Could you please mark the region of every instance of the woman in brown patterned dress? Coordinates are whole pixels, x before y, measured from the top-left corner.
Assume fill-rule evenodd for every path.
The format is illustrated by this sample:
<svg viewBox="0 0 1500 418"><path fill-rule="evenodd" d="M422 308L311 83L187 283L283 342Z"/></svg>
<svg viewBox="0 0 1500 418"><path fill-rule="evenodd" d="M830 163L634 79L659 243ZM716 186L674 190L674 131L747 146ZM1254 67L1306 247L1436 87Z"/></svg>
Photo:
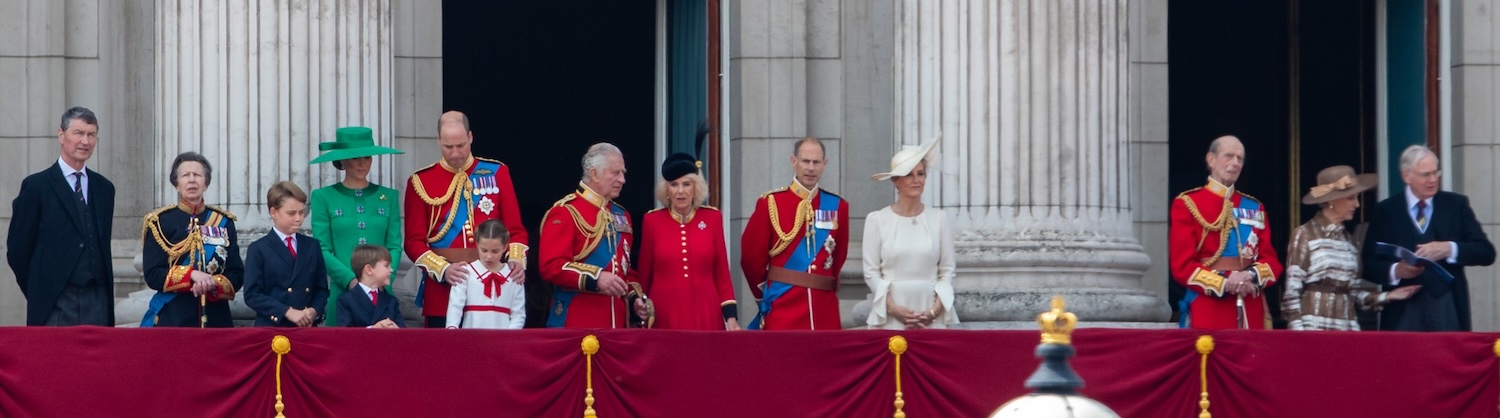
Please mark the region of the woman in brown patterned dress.
<svg viewBox="0 0 1500 418"><path fill-rule="evenodd" d="M1282 301L1282 313L1288 321L1288 330L1359 331L1355 309L1376 310L1390 301L1407 299L1421 287L1409 286L1382 293L1372 284L1362 281L1359 275L1359 250L1342 223L1353 218L1354 212L1360 205L1359 194L1374 187L1378 180L1375 174L1356 175L1352 167L1341 165L1321 170L1317 176L1318 183L1302 200L1303 204L1318 205L1321 210L1310 220L1294 230L1288 248L1286 263L1285 291Z"/></svg>

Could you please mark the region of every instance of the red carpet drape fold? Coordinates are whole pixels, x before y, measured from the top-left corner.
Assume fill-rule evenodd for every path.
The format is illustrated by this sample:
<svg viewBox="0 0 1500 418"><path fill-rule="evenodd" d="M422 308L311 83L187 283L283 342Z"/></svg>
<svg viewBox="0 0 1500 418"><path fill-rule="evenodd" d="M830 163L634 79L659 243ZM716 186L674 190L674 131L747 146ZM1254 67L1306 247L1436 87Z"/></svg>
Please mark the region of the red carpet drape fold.
<svg viewBox="0 0 1500 418"><path fill-rule="evenodd" d="M267 417L274 416L276 356L269 342L277 334L288 336L292 349L282 360L282 390L287 418L350 416L465 416L582 417L584 408L585 358L579 347L584 335L597 335L600 347L594 359L594 407L600 417L890 417L895 411L895 359L888 347L890 336L902 335L908 343L901 362L904 411L908 417L983 417L1004 402L1027 392L1022 383L1036 368L1037 331L948 331L740 332L527 330L523 331L308 329L133 329L32 327L0 330L0 416L178 416ZM1207 370L1213 417L1495 417L1500 406L1500 364L1495 353L1496 333L1415 334L1224 331L1210 333L1216 343ZM1188 330L1081 329L1074 334L1074 368L1087 384L1081 391L1128 417L1197 417L1199 355L1193 344L1202 333Z"/></svg>

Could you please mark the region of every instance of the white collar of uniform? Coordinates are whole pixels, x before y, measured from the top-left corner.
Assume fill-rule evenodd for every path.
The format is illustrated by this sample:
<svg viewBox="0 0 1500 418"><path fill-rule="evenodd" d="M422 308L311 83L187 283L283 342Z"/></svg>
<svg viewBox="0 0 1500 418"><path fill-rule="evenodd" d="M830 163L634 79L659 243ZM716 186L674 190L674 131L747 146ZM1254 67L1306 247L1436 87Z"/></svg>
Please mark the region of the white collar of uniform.
<svg viewBox="0 0 1500 418"><path fill-rule="evenodd" d="M364 295L368 296L372 291L376 291L376 289L369 287L363 283L361 282L357 282L361 288Z"/></svg>
<svg viewBox="0 0 1500 418"><path fill-rule="evenodd" d="M1409 186L1405 187L1406 207L1408 214L1414 208L1419 200L1414 194ZM1428 209L1432 209L1432 198L1425 199Z"/></svg>
<svg viewBox="0 0 1500 418"><path fill-rule="evenodd" d="M295 231L293 234L283 234L277 229L273 227L273 232L277 235L280 242L285 243L288 237L291 237L295 235ZM296 239L293 240L295 246Z"/></svg>
<svg viewBox="0 0 1500 418"><path fill-rule="evenodd" d="M71 176L75 173L80 172L84 173L83 175L86 179L87 175L87 171L86 164L81 170L75 170L62 159L61 155L58 159L58 164L61 169L65 179L69 180L70 186L72 181Z"/></svg>

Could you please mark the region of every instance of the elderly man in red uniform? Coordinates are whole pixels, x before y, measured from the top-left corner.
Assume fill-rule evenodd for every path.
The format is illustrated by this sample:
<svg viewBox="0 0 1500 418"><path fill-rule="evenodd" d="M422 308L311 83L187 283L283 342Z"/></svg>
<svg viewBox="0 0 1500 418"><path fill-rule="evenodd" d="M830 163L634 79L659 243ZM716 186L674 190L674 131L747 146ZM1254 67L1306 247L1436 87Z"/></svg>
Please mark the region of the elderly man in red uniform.
<svg viewBox="0 0 1500 418"><path fill-rule="evenodd" d="M1211 143L1206 160L1211 173L1207 185L1184 192L1173 201L1170 213L1169 261L1172 279L1188 288L1181 309L1181 326L1202 329L1263 329L1267 327L1266 305L1263 298L1263 290L1274 283L1283 268L1273 248L1267 220L1261 202L1234 189L1245 158L1244 146L1235 136L1222 136Z"/></svg>
<svg viewBox="0 0 1500 418"><path fill-rule="evenodd" d="M796 142L791 161L796 173L792 185L765 193L758 200L742 236L741 267L754 295L759 301L760 313L747 327L751 329L782 330L835 330L841 328L839 304L836 292L837 281L848 251L848 203L838 196L820 188L818 184L827 162L824 145L816 138L808 137Z"/></svg>
<svg viewBox="0 0 1500 418"><path fill-rule="evenodd" d="M556 202L546 215L540 230L540 273L543 279L555 286L546 324L550 327L581 328L625 328L627 324L649 318L651 313L629 263L633 231L629 213L611 200L618 197L625 181L625 168L622 152L612 144L600 143L590 147L583 159L583 178L577 190Z"/></svg>
<svg viewBox="0 0 1500 418"><path fill-rule="evenodd" d="M527 233L523 226L508 167L499 161L474 157L470 150L473 138L467 117L462 112L450 111L440 117L438 141L443 154L441 160L411 174L405 193L404 212L404 251L425 274L417 301L430 328L445 327L450 286L465 281L465 270L447 267L477 261L478 253L475 242L474 226L491 219L500 219L506 226L511 236L507 257L512 272L509 280L523 283L527 246Z"/></svg>

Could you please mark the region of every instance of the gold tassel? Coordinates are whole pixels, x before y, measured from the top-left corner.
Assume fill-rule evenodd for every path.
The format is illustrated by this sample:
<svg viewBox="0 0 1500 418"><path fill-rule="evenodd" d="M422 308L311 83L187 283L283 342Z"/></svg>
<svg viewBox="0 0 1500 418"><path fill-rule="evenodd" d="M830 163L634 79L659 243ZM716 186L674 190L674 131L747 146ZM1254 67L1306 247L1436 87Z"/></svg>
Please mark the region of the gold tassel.
<svg viewBox="0 0 1500 418"><path fill-rule="evenodd" d="M908 346L906 340L900 335L890 337L888 344L888 348L895 356L895 369L896 383L895 402L894 400L895 409L894 418L905 418L906 414L903 411L904 403L901 385L900 373L901 369L900 364L901 355L905 352Z"/></svg>
<svg viewBox="0 0 1500 418"><path fill-rule="evenodd" d="M1212 418L1209 409L1210 403L1208 399L1208 384L1206 375L1208 355L1214 350L1214 342L1212 336L1204 335L1198 338L1195 345L1197 350L1201 355L1200 370L1201 393L1199 403L1201 410L1198 418Z"/></svg>
<svg viewBox="0 0 1500 418"><path fill-rule="evenodd" d="M277 355L277 362L275 374L276 378L276 394L274 407L276 411L276 418L285 418L283 412L284 408L281 384L281 371L282 359L285 354L289 353L291 349L289 339L283 335L276 335L273 339L271 345L272 349Z"/></svg>
<svg viewBox="0 0 1500 418"><path fill-rule="evenodd" d="M597 416L593 408L594 399L592 385L592 356L598 352L599 346L598 339L592 335L587 335L582 342L582 350L586 357L586 395L584 400L586 408L583 416L586 418L596 418Z"/></svg>

